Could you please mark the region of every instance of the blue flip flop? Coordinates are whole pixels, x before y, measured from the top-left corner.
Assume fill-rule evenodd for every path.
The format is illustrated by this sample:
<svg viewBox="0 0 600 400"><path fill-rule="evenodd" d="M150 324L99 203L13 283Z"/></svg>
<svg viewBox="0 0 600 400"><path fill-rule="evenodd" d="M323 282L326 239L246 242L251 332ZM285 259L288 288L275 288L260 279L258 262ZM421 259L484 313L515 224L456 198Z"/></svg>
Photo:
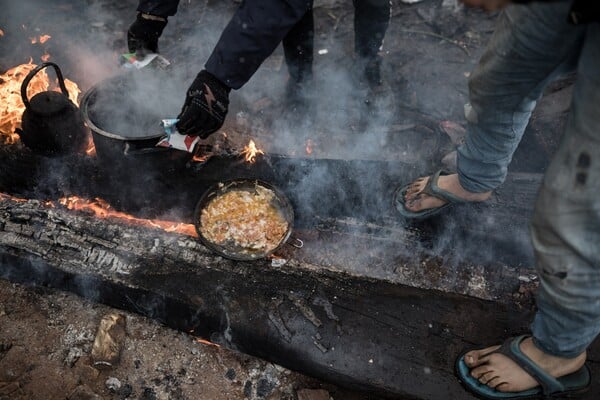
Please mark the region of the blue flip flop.
<svg viewBox="0 0 600 400"><path fill-rule="evenodd" d="M563 397L581 394L589 389L591 382L591 374L589 368L585 365L574 373L558 378L554 378L543 370L520 350L520 343L529 336L523 335L505 341L499 349L493 352L502 354L508 357L516 363L524 370L537 380L540 386L520 392L501 392L481 383L470 375L470 369L464 361L465 352L458 357L455 366L455 371L463 386L479 398L491 400L543 399Z"/></svg>
<svg viewBox="0 0 600 400"><path fill-rule="evenodd" d="M412 212L405 207L405 195L412 183L409 184L397 189L394 195L394 204L398 212L404 217L408 219L425 219L440 213L440 212L456 203L465 203L467 201L458 197L453 194L442 189L438 185L438 181L440 176L450 175L451 174L442 170L439 170L431 176L426 185L420 193L426 194L446 201L446 203L439 207L427 209L416 212Z"/></svg>

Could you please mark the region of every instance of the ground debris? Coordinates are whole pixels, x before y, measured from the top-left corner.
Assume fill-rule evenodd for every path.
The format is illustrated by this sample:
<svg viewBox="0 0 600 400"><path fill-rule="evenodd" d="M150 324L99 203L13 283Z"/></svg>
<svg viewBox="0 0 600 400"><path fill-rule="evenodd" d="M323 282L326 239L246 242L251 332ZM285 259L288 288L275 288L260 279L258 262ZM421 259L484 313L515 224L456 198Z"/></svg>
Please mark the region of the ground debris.
<svg viewBox="0 0 600 400"><path fill-rule="evenodd" d="M95 366L100 367L111 367L119 362L121 351L126 334L126 320L125 316L121 314L111 313L103 317L99 325L95 340L92 349L92 358Z"/></svg>

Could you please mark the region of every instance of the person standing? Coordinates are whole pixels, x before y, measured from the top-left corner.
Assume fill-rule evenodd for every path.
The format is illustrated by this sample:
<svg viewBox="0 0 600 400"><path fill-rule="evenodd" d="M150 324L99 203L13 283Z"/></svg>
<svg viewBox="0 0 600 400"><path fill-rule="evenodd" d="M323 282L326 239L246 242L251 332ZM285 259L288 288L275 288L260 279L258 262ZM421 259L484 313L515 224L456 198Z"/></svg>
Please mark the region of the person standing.
<svg viewBox="0 0 600 400"><path fill-rule="evenodd" d="M531 326L531 334L507 339L504 344L466 352L457 358L456 371L463 385L477 396L488 399L512 399L573 394L588 389L591 381L589 370L585 364L587 349L600 332L600 17L599 2L560 0L508 5L500 16L494 33L469 82L471 112L467 115L468 125L465 143L458 150L458 174L438 172L431 177L421 178L399 189L395 200L398 211L406 218L428 218L454 203L485 200L504 181L512 155L520 141L535 105L547 83L562 72L577 71L570 113L563 138L544 176L534 209L531 232L540 284L536 296L537 312ZM488 8L503 7L509 0L462 0L468 4Z"/></svg>
<svg viewBox="0 0 600 400"><path fill-rule="evenodd" d="M228 111L230 89L239 89L251 78L265 59L282 43L290 77L285 93L292 103L296 100L303 101L305 87L312 77L314 28L313 9L313 0L244 0L224 30L206 63L188 89L177 126L178 131L187 135L197 135L205 139L221 127ZM391 15L391 0L354 0L355 12L355 50L363 69L364 80L375 87L381 83L380 67L382 58L378 55ZM176 14L179 0L140 0L136 19L129 29L127 35L129 52L158 52L158 41L170 17Z"/></svg>

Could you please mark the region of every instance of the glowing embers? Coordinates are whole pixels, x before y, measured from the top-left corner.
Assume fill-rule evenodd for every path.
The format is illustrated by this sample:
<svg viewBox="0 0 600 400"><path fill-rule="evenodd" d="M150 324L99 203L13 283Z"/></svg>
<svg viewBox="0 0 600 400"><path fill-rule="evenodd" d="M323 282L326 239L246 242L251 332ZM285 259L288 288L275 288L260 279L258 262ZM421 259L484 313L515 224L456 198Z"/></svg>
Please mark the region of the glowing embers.
<svg viewBox="0 0 600 400"><path fill-rule="evenodd" d="M159 228L168 232L174 232L195 237L197 236L194 225L169 221L154 219L146 219L135 217L129 214L114 210L111 205L104 200L99 198L92 200L85 199L77 196L67 196L59 200L59 203L68 209L88 212L100 218L112 218L126 221L132 224L150 227Z"/></svg>

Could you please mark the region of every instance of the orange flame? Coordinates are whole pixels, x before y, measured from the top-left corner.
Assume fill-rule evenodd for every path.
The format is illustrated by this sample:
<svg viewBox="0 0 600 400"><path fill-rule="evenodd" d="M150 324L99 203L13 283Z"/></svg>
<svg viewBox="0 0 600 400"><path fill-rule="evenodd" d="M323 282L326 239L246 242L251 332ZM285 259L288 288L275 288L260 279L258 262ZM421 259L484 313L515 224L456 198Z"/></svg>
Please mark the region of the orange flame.
<svg viewBox="0 0 600 400"><path fill-rule="evenodd" d="M309 155L311 155L313 151L313 143L311 139L308 139L306 142L306 153Z"/></svg>
<svg viewBox="0 0 600 400"><path fill-rule="evenodd" d="M0 37L4 36L4 32L1 28L0 31Z"/></svg>
<svg viewBox="0 0 600 400"><path fill-rule="evenodd" d="M91 157L95 157L96 156L96 152L95 145L93 141L93 138L90 136L88 140L88 145L86 151L85 151L87 155Z"/></svg>
<svg viewBox="0 0 600 400"><path fill-rule="evenodd" d="M50 35L44 34L46 35L41 35L38 37L31 37L30 40L31 44L36 44L38 43L43 44L47 42L51 37Z"/></svg>
<svg viewBox="0 0 600 400"><path fill-rule="evenodd" d="M68 196L59 199L59 203L70 210L86 211L91 213L100 218L112 218L143 226L163 229L168 232L174 232L191 236L196 237L197 233L193 224L188 224L171 221L166 221L162 220L137 218L129 214L114 210L109 203L102 199L96 198L92 201L76 196Z"/></svg>
<svg viewBox="0 0 600 400"><path fill-rule="evenodd" d="M204 155L195 155L192 157L192 161L202 163L207 161L211 156L212 155L206 154Z"/></svg>
<svg viewBox="0 0 600 400"><path fill-rule="evenodd" d="M28 63L17 66L0 75L0 142L8 144L12 144L16 142L19 136L14 133L16 128L20 128L22 114L25 108L24 104L22 103L20 91L22 83L27 74L37 66L30 58ZM59 90L57 83L52 85L45 70L42 70L35 75L28 85L27 94L29 98L38 92L50 90ZM69 99L78 105L77 98L81 92L76 83L65 78L65 85L69 94Z"/></svg>
<svg viewBox="0 0 600 400"><path fill-rule="evenodd" d="M265 153L262 150L257 148L253 140L250 140L249 144L244 147L240 154L244 156L246 162L253 163L257 160L256 159L257 155L261 155Z"/></svg>

